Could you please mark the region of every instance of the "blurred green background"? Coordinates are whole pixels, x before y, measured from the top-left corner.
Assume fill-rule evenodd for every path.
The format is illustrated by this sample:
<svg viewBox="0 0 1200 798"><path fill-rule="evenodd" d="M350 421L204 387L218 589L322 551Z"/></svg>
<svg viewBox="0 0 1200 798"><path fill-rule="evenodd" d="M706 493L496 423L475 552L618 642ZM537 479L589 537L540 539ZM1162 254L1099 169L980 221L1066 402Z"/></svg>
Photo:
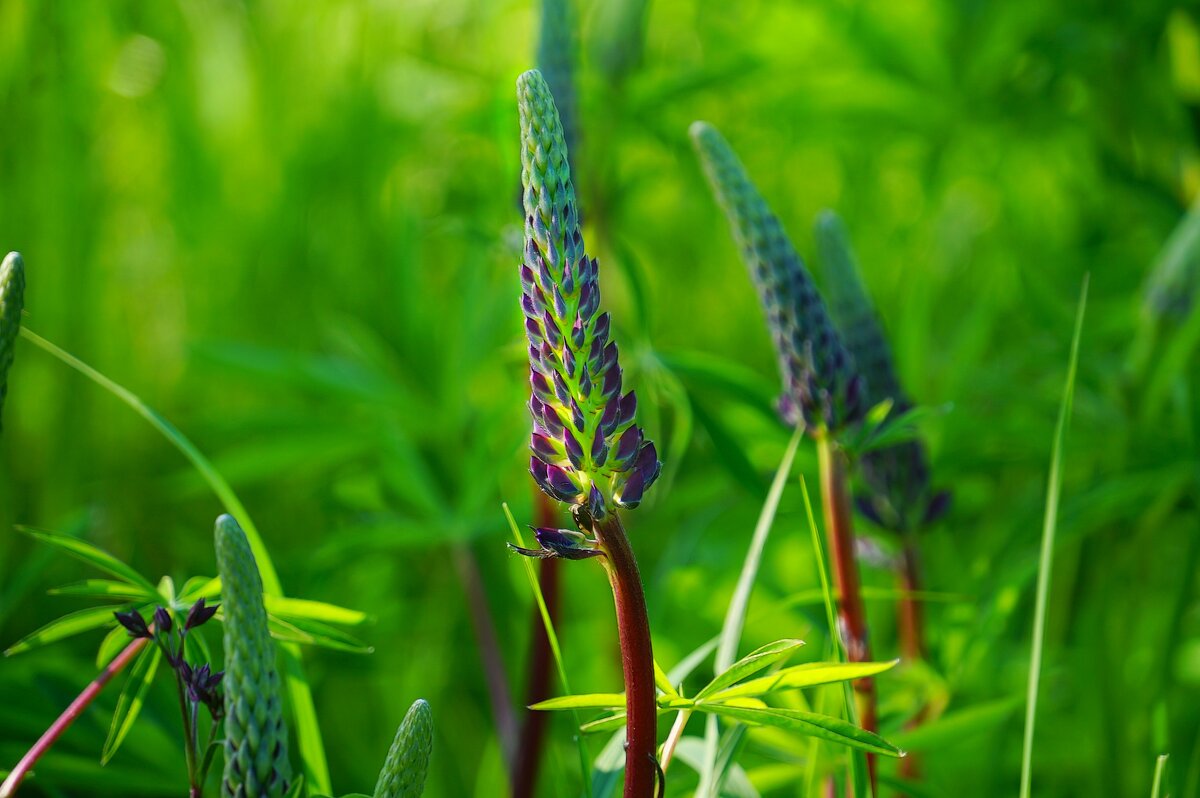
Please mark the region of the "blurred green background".
<svg viewBox="0 0 1200 798"><path fill-rule="evenodd" d="M574 154L585 224L628 374L667 466L663 481L629 523L647 586L657 657L668 668L718 631L765 489L788 438L771 411L777 376L757 299L689 146L687 124L702 118L721 128L806 256L817 211L833 207L845 218L910 391L919 402L948 407L923 421L938 483L955 491L951 515L924 540L929 607L931 661L881 678L885 736L904 742L899 726L925 696L944 709L944 720L907 744L921 753L928 796L1015 795L1036 566L1051 440L1080 282L1092 274L1074 423L1069 440L1034 772L1037 795L1143 795L1157 754L1171 752L1172 795L1200 795L1200 609L1195 592L1200 523L1195 354L1170 328L1143 369L1128 368L1129 343L1142 331L1141 289L1162 245L1200 187L1200 12L1182 3L943 0L698 3L676 0L626 1L580 3L579 146ZM402 712L417 696L429 699L438 726L427 796L502 796L506 780L459 566L478 562L516 701L522 695L531 598L521 565L507 553L502 501L531 521L517 269L520 235L515 77L535 63L538 5L510 0L59 2L9 0L0 7L0 249L22 251L28 268L27 325L129 387L186 431L234 484L266 538L288 593L370 611L370 656L310 650L306 657L338 792L369 790ZM95 574L11 531L18 522L84 536L155 577L214 573L211 526L221 507L174 449L114 399L25 342L18 346L0 453L0 647L83 603L45 590ZM97 765L116 689L68 733L25 790L28 795L179 795L185 780L171 687L159 683L131 740L106 769ZM743 650L785 635L809 640L804 658L820 658L826 634L822 607L782 601L819 585L796 481L790 482L753 599ZM94 673L97 634L0 661L0 768L10 766ZM566 567L563 652L576 691L620 689L611 598L599 568ZM765 795L800 795L787 742L765 737L742 760ZM578 776L568 716L554 716L542 794L575 795ZM870 603L877 657L896 653L890 602ZM695 776L675 765L671 795L685 795ZM805 444L797 468L815 485L815 454ZM890 573L866 564L868 585L891 586Z"/></svg>

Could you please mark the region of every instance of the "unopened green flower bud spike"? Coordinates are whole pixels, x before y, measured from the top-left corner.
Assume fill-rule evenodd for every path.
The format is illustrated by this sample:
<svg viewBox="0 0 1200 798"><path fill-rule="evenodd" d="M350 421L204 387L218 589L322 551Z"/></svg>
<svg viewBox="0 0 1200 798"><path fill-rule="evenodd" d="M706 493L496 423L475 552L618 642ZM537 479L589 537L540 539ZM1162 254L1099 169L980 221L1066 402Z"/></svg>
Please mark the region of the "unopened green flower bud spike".
<svg viewBox="0 0 1200 798"><path fill-rule="evenodd" d="M428 702L418 698L411 706L401 724L388 753L374 792L374 798L419 798L423 793L432 747L432 715Z"/></svg>
<svg viewBox="0 0 1200 798"><path fill-rule="evenodd" d="M0 413L2 413L7 390L7 376L14 358L15 343L20 330L24 298L25 281L23 261L19 253L13 252L8 254L0 265ZM2 429L2 417L0 417L0 429Z"/></svg>
<svg viewBox="0 0 1200 798"><path fill-rule="evenodd" d="M635 423L636 399L633 392L622 394L622 376L608 314L601 313L597 263L585 252L562 126L551 91L537 70L524 73L517 81L520 128L525 237L524 259L520 269L525 329L529 344L531 395L529 406L533 419L531 474L549 496L569 505L580 531L537 529L540 551L520 550L533 556L599 560L608 572L616 606L627 700L626 798L651 798L655 788L657 729L653 659L644 594L634 555L617 511L636 507L661 473L656 449Z"/></svg>
<svg viewBox="0 0 1200 798"><path fill-rule="evenodd" d="M283 716L281 681L276 665L275 647L269 633L260 574L244 532L230 515L222 515L217 519L215 531L216 556L221 579L224 616L225 680L225 765L221 791L223 798L281 798L288 792L291 773L288 757L288 735Z"/></svg>

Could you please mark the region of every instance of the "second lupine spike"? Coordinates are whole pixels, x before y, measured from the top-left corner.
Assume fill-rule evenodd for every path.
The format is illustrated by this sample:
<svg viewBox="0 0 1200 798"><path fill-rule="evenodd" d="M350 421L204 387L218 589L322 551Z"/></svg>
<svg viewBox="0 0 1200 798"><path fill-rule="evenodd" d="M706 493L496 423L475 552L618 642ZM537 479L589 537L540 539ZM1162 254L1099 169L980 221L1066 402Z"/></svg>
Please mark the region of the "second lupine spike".
<svg viewBox="0 0 1200 798"><path fill-rule="evenodd" d="M14 358L15 343L19 333L24 300L25 280L23 261L19 253L13 252L8 254L0 265L0 413L2 413L7 390L7 376Z"/></svg>
<svg viewBox="0 0 1200 798"><path fill-rule="evenodd" d="M725 212L742 255L760 295L779 360L784 389L780 402L780 412L791 425L803 421L814 435L837 430L860 419L866 408L863 381L831 321L810 274L780 223L749 178L739 159L716 129L704 122L695 122L690 133L715 196Z"/></svg>
<svg viewBox="0 0 1200 798"><path fill-rule="evenodd" d="M256 562L244 532L231 516L223 515L216 521L215 540L225 617L224 642L226 660L225 695L225 766L221 789L223 798L281 798L288 792L291 773L288 757L288 736L283 714L281 678L276 667L275 647L269 633L261 579Z"/></svg>
<svg viewBox="0 0 1200 798"><path fill-rule="evenodd" d="M605 513L610 506L636 507L660 473L657 451L634 423L635 394L622 394L622 378L616 344L610 340L609 315L599 312L598 266L585 252L563 130L551 92L540 72L533 69L518 79L525 237L524 259L521 266L522 302L529 347L532 396L529 405L533 420L531 472L540 487L553 498L592 513Z"/></svg>
<svg viewBox="0 0 1200 798"><path fill-rule="evenodd" d="M432 714L428 702L418 698L411 706L398 729L383 766L374 793L374 798L419 798L423 793L432 747Z"/></svg>
<svg viewBox="0 0 1200 798"><path fill-rule="evenodd" d="M825 270L834 318L858 368L865 378L867 406L872 406L890 399L893 403L892 416L911 410L912 404L900 385L893 362L892 354L875 309L862 283L856 259L843 224L833 211L825 211L818 218L816 226L817 245ZM861 461L861 471L867 491L855 499L859 509L877 525L894 532L910 532L935 520L945 510L949 494L931 494L928 458L923 444L917 440L908 440L895 445L866 452Z"/></svg>

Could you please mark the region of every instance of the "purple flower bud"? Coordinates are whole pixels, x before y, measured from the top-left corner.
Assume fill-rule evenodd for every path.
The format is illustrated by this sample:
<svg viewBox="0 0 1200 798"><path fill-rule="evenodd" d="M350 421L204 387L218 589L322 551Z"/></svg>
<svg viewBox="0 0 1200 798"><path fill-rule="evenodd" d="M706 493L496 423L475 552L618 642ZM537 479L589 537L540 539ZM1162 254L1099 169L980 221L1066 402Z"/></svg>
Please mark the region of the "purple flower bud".
<svg viewBox="0 0 1200 798"><path fill-rule="evenodd" d="M631 509L636 507L641 502L645 487L644 479L640 470L634 470L626 481L619 494L615 499L616 503L622 508Z"/></svg>
<svg viewBox="0 0 1200 798"><path fill-rule="evenodd" d="M562 345L562 335L555 321L548 310L543 313L542 317L543 327L545 331L546 340L556 349Z"/></svg>
<svg viewBox="0 0 1200 798"><path fill-rule="evenodd" d="M573 400L563 377L556 371L553 376L554 393L560 403L564 405Z"/></svg>
<svg viewBox="0 0 1200 798"><path fill-rule="evenodd" d="M563 437L563 442L567 455L575 469L583 469L584 452L576 436L567 431Z"/></svg>
<svg viewBox="0 0 1200 798"><path fill-rule="evenodd" d="M155 609L154 616L154 622L158 631L164 633L169 633L172 628L172 620L170 614L164 607L160 606Z"/></svg>
<svg viewBox="0 0 1200 798"><path fill-rule="evenodd" d="M120 625L126 629L133 638L149 638L151 634L145 621L135 609L124 613L118 612L113 613L115 618Z"/></svg>
<svg viewBox="0 0 1200 798"><path fill-rule="evenodd" d="M586 425L586 420L584 415L577 402L572 399L570 405L572 417L572 423L575 429L582 433Z"/></svg>
<svg viewBox="0 0 1200 798"><path fill-rule="evenodd" d="M657 479L662 465L658 460L656 448L653 442L647 442L641 447L637 460L634 465L634 471L643 477L643 487L648 488Z"/></svg>
<svg viewBox="0 0 1200 798"><path fill-rule="evenodd" d="M950 508L952 501L952 495L948 490L944 490L937 493L931 500L926 510L922 523L925 525L930 525L941 519Z"/></svg>
<svg viewBox="0 0 1200 798"><path fill-rule="evenodd" d="M588 360L593 370L597 372L601 371L602 363L601 359L605 343L605 339L598 337L594 337L589 349Z"/></svg>
<svg viewBox="0 0 1200 798"><path fill-rule="evenodd" d="M521 306L523 311L528 318L535 319L539 317L542 311L536 304L532 296L528 294L523 294L521 301Z"/></svg>
<svg viewBox="0 0 1200 798"><path fill-rule="evenodd" d="M594 482L591 486L588 499L588 511L594 521L599 521L604 519L607 515L607 509L603 495Z"/></svg>
<svg viewBox="0 0 1200 798"><path fill-rule="evenodd" d="M565 317L567 313L567 305L562 293L558 286L553 286L553 298L555 314L560 318Z"/></svg>
<svg viewBox="0 0 1200 798"><path fill-rule="evenodd" d="M579 311L580 315L586 318L590 318L598 310L599 302L599 292L593 283L585 283L580 289Z"/></svg>
<svg viewBox="0 0 1200 798"><path fill-rule="evenodd" d="M534 433L531 437L530 448L539 458L546 462L552 462L557 460L561 457L561 453L551 440L540 434Z"/></svg>
<svg viewBox="0 0 1200 798"><path fill-rule="evenodd" d="M604 340L608 340L610 329L610 318L608 313L602 313L596 320L593 332L594 337Z"/></svg>
<svg viewBox="0 0 1200 798"><path fill-rule="evenodd" d="M637 426L631 426L622 435L618 442L615 457L616 467L621 468L629 465L637 455L642 441L642 432Z"/></svg>
<svg viewBox="0 0 1200 798"><path fill-rule="evenodd" d="M215 614L219 607L218 605L211 606L207 606L204 598L202 597L191 607L187 616L185 623L185 629L189 630L203 625L209 621Z"/></svg>
<svg viewBox="0 0 1200 798"><path fill-rule="evenodd" d="M580 389L581 393L586 396L591 394L594 386L593 382L589 373L585 367L579 381Z"/></svg>
<svg viewBox="0 0 1200 798"><path fill-rule="evenodd" d="M574 293L575 287L575 275L569 259L564 268L564 272L562 282L563 291L568 294Z"/></svg>
<svg viewBox="0 0 1200 798"><path fill-rule="evenodd" d="M546 469L547 473L547 482L553 492L561 501L570 502L575 500L580 495L581 491L574 483L564 469L553 465L548 465Z"/></svg>
<svg viewBox="0 0 1200 798"><path fill-rule="evenodd" d="M535 346L541 343L543 339L541 329L536 320L528 317L525 322L525 327L528 339L531 345Z"/></svg>
<svg viewBox="0 0 1200 798"><path fill-rule="evenodd" d="M599 428L606 436L612 434L617 428L621 403L617 402L607 402L604 408L599 424Z"/></svg>
<svg viewBox="0 0 1200 798"><path fill-rule="evenodd" d="M601 367L606 373L611 370L617 367L618 361L618 349L615 342L610 342L605 348L603 354L603 361Z"/></svg>
<svg viewBox="0 0 1200 798"><path fill-rule="evenodd" d="M530 380L532 389L536 397L544 403L549 404L556 400L554 392L545 376L535 371L531 371Z"/></svg>
<svg viewBox="0 0 1200 798"><path fill-rule="evenodd" d="M533 272L528 266L523 264L520 268L520 277L523 293L530 293L537 287L535 277Z"/></svg>
<svg viewBox="0 0 1200 798"><path fill-rule="evenodd" d="M616 424L617 427L623 426L632 422L635 418L637 406L637 399L635 394L632 390L619 400L619 415ZM617 403L609 403L614 405Z"/></svg>
<svg viewBox="0 0 1200 798"><path fill-rule="evenodd" d="M586 327L582 319L577 316L572 328L571 339L572 337L572 344L575 349L582 350L586 340Z"/></svg>
<svg viewBox="0 0 1200 798"><path fill-rule="evenodd" d="M568 376L574 376L576 372L577 361L573 348L567 347L564 352L564 363Z"/></svg>
<svg viewBox="0 0 1200 798"><path fill-rule="evenodd" d="M621 371L619 366L614 365L613 367L609 368L605 374L601 390L601 394L606 401L613 401L615 397L619 394L621 387Z"/></svg>
<svg viewBox="0 0 1200 798"><path fill-rule="evenodd" d="M547 432L549 432L551 437L558 438L562 436L565 428L557 408L550 406L544 406L544 411L543 418Z"/></svg>

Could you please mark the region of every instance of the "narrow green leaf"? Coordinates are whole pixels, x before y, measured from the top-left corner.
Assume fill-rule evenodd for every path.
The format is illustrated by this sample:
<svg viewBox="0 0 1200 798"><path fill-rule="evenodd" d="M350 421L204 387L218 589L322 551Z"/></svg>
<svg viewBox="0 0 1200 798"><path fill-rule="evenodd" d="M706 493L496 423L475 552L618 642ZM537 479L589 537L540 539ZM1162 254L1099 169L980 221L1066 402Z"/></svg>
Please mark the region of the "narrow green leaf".
<svg viewBox="0 0 1200 798"><path fill-rule="evenodd" d="M1169 755L1163 754L1157 757L1152 788L1152 794L1151 798L1160 798L1163 787L1164 775L1166 765Z"/></svg>
<svg viewBox="0 0 1200 798"><path fill-rule="evenodd" d="M220 595L221 581L219 577L194 576L188 579L180 590L178 596L178 601L189 606L200 598L211 599Z"/></svg>
<svg viewBox="0 0 1200 798"><path fill-rule="evenodd" d="M1058 507L1062 481L1063 452L1072 409L1080 345L1087 299L1088 278L1085 274L1078 306L1066 379L1054 437L1049 475L1035 604L1034 623L1022 756L1020 798L1030 798L1031 792L1033 748L1038 694L1054 546L1057 524Z"/></svg>
<svg viewBox="0 0 1200 798"><path fill-rule="evenodd" d="M709 700L719 702L732 698L762 695L778 691L805 688L841 682L853 681L882 673L894 667L900 660L895 660L888 662L862 663L834 663L822 662L808 663L781 670L774 674L744 682L710 695Z"/></svg>
<svg viewBox="0 0 1200 798"><path fill-rule="evenodd" d="M328 649L360 654L369 654L374 652L374 648L354 637L332 627L310 620L293 618L285 619L269 614L268 621L272 638L284 642L315 646Z"/></svg>
<svg viewBox="0 0 1200 798"><path fill-rule="evenodd" d="M778 662L786 660L796 650L805 644L801 639L785 639L770 643L755 650L719 674L695 696L697 700L703 700Z"/></svg>
<svg viewBox="0 0 1200 798"><path fill-rule="evenodd" d="M288 598L280 596L263 596L268 613L276 616L291 619L304 619L327 623L351 626L361 625L371 620L371 616L363 612L323 602L301 599Z"/></svg>
<svg viewBox="0 0 1200 798"><path fill-rule="evenodd" d="M665 695L674 698L681 697L669 678L655 659L654 663L655 679L656 685L661 692Z"/></svg>
<svg viewBox="0 0 1200 798"><path fill-rule="evenodd" d="M579 727L581 732L585 734L614 731L618 729L622 729L626 724L626 712L622 710L607 716L584 724Z"/></svg>
<svg viewBox="0 0 1200 798"><path fill-rule="evenodd" d="M107 765L119 748L138 717L143 706L146 694L155 676L162 654L161 648L151 643L143 648L136 660L133 668L119 697L108 735L103 747L101 758L101 765Z"/></svg>
<svg viewBox="0 0 1200 798"><path fill-rule="evenodd" d="M896 758L904 756L902 751L879 736L838 718L800 710L771 707L759 708L726 704L706 704L697 706L699 710L732 718L748 724L767 725L792 731L868 752Z"/></svg>
<svg viewBox="0 0 1200 798"><path fill-rule="evenodd" d="M103 669L131 642L131 638L127 630L118 624L112 628L102 641L97 653L96 663L97 669Z"/></svg>
<svg viewBox="0 0 1200 798"><path fill-rule="evenodd" d="M22 639L5 651L5 656L11 656L79 634L116 623L113 613L115 609L121 609L113 605L89 608L71 613L47 624Z"/></svg>
<svg viewBox="0 0 1200 798"><path fill-rule="evenodd" d="M588 694L572 695L553 698L530 705L529 709L543 711L590 709L615 709L625 707L627 697L622 693L608 693L604 694Z"/></svg>
<svg viewBox="0 0 1200 798"><path fill-rule="evenodd" d="M73 557L134 585L138 585L148 591L157 594L155 586L135 570L112 555L80 539L60 533L23 526L16 526L18 531L46 544L56 547Z"/></svg>
<svg viewBox="0 0 1200 798"><path fill-rule="evenodd" d="M118 581L102 579L88 579L50 589L47 594L52 595L75 596L97 598L118 598L128 600L155 601L158 597L157 592L148 590L141 586L122 581Z"/></svg>

